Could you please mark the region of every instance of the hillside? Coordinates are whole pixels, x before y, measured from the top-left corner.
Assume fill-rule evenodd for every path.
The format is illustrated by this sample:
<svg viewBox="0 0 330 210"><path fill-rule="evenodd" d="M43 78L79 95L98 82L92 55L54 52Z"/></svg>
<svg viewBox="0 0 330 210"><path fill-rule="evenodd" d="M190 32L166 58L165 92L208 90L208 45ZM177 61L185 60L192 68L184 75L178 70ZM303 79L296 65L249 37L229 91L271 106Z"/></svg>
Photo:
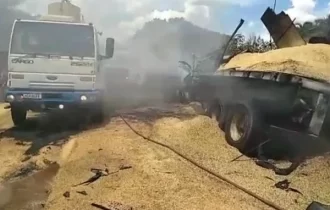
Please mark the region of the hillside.
<svg viewBox="0 0 330 210"><path fill-rule="evenodd" d="M177 49L183 53L194 53L198 55L200 54L202 55L216 49L222 43L226 40L227 36L197 26L183 19L172 19L168 21L156 19L151 22L146 23L144 27L134 35L133 39L133 43L138 44L145 44L149 43L149 46L157 53L157 48L164 49Z"/></svg>
<svg viewBox="0 0 330 210"><path fill-rule="evenodd" d="M126 52L118 53L115 57L113 62L117 65L128 65L133 64L130 66L124 66L126 67L138 69L163 69L165 70L176 69L178 60L184 60L191 61L192 53L196 54L198 56L202 56L220 47L221 44L224 44L229 37L226 35L211 31L197 26L183 19L172 19L168 21L156 19L147 23L146 23L142 29L137 32L127 44L129 46ZM124 62L125 58L129 60L129 62Z"/></svg>

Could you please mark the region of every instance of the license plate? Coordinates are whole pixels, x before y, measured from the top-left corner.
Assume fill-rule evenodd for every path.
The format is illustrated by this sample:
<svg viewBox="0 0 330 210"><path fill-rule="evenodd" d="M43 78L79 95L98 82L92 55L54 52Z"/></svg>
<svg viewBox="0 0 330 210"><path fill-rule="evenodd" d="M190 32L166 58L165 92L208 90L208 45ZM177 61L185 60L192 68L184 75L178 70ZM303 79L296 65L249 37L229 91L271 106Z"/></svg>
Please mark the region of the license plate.
<svg viewBox="0 0 330 210"><path fill-rule="evenodd" d="M26 93L28 94L23 94L23 98L28 99L41 99L42 98L42 94L40 93Z"/></svg>

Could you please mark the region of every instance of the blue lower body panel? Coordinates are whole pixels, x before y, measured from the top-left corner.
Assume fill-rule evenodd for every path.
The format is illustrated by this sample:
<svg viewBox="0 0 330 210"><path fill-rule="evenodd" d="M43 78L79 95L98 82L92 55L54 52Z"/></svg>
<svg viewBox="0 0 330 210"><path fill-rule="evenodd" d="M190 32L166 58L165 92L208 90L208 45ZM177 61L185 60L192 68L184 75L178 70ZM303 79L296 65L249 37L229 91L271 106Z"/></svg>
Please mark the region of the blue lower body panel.
<svg viewBox="0 0 330 210"><path fill-rule="evenodd" d="M73 91L67 91L45 90L39 90L17 89L5 89L5 101L12 104L21 105L28 109L51 108L55 108L61 105L68 106L72 106L76 107L78 105L84 106L88 106L100 102L102 98L102 94L100 90ZM7 96L14 96L11 99ZM83 98L87 100L82 100L82 96L84 96Z"/></svg>

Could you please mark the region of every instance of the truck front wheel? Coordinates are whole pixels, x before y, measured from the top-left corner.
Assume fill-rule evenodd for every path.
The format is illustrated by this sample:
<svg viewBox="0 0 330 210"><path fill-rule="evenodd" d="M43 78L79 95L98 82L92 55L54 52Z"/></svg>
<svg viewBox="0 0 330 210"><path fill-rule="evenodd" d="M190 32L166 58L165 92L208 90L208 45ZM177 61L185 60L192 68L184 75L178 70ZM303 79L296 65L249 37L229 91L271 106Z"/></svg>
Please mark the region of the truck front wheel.
<svg viewBox="0 0 330 210"><path fill-rule="evenodd" d="M92 122L97 124L102 123L104 122L105 116L104 110L102 105L100 105L98 106L95 107L95 110L92 111Z"/></svg>
<svg viewBox="0 0 330 210"><path fill-rule="evenodd" d="M15 126L19 126L20 125L26 120L27 116L27 110L22 107L15 105L11 105L11 114L12 120Z"/></svg>
<svg viewBox="0 0 330 210"><path fill-rule="evenodd" d="M107 120L107 119L109 116L109 110L108 103L106 101L102 100L100 100L93 106L92 115L92 122L98 124L102 123Z"/></svg>
<svg viewBox="0 0 330 210"><path fill-rule="evenodd" d="M230 108L230 109L225 127L225 137L228 144L236 148L243 153L249 152L248 156L255 154L257 150L253 150L254 148L256 149L263 139L265 135L264 134L263 126L260 114L257 113L251 106L242 104L236 104Z"/></svg>

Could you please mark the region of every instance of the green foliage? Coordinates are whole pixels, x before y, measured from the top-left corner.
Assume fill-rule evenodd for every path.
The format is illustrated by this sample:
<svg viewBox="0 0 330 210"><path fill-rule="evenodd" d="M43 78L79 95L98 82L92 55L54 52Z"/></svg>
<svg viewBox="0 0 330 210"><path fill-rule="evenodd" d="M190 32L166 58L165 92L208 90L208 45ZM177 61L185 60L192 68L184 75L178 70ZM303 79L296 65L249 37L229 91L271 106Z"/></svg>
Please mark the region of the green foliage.
<svg viewBox="0 0 330 210"><path fill-rule="evenodd" d="M263 39L259 36L251 36L247 38L241 34L237 34L230 43L227 52L226 50L226 55L230 55L232 57L240 53L248 52L253 53L260 53L275 49L276 49L275 43ZM219 49L207 54L206 56L201 57L196 59L196 65L191 65L184 61L180 61L180 68L186 71L190 75L197 74L200 72L215 72L218 68L217 64L218 64L219 55L222 55L224 48Z"/></svg>
<svg viewBox="0 0 330 210"><path fill-rule="evenodd" d="M251 36L247 38L243 35L241 34L237 34L231 42L229 46L229 47L228 51L230 55L234 55L245 52L258 53L260 53L275 49L277 49L275 45L272 41L268 41L263 39L259 36Z"/></svg>
<svg viewBox="0 0 330 210"><path fill-rule="evenodd" d="M326 37L330 38L330 15L329 15L326 17L317 19L313 22L311 22L309 21L302 24L298 23L296 25L300 33L305 40L307 40L312 37L315 36L319 36Z"/></svg>
<svg viewBox="0 0 330 210"><path fill-rule="evenodd" d="M275 43L265 40L260 37L255 36L251 36L247 38L243 35L239 34L234 37L231 43L228 50L229 54L234 55L244 52L248 52L259 53L268 51L276 48ZM313 36L317 36L326 37L330 39L330 15L326 16L328 17L316 19L313 23L309 21L302 24L298 23L297 22L296 26L302 37L307 41Z"/></svg>

